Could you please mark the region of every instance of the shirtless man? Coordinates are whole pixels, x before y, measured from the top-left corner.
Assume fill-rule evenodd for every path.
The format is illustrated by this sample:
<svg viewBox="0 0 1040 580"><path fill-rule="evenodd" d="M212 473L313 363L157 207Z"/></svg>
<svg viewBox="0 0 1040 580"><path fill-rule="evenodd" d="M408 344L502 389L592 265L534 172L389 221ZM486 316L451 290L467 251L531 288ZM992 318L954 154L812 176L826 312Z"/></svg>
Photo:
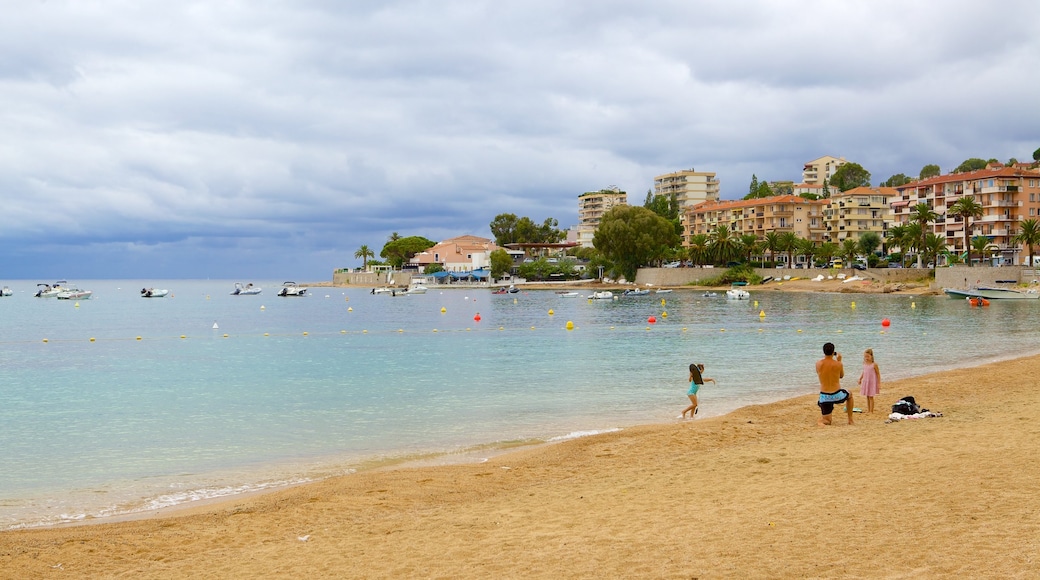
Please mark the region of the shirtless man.
<svg viewBox="0 0 1040 580"><path fill-rule="evenodd" d="M829 342L823 345L824 358L816 362L816 369L820 384L820 390L818 402L822 415L818 422L819 426L832 425L831 414L836 403L845 403L848 417L848 424L853 425L853 396L846 390L841 388L840 381L844 374L841 354L836 354L834 345Z"/></svg>

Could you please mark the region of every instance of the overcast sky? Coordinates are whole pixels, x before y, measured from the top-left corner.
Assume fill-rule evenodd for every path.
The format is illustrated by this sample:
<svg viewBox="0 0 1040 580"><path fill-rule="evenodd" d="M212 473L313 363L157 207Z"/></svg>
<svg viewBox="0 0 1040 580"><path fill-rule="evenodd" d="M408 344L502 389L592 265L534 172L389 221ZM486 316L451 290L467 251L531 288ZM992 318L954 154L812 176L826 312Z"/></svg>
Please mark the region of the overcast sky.
<svg viewBox="0 0 1040 580"><path fill-rule="evenodd" d="M437 240L466 233L490 237L488 225L500 212L575 225L579 193L617 185L640 205L657 174L689 168L717 173L725 200L744 196L753 173L761 180L799 180L803 163L824 155L842 156L870 170L875 184L898 172L916 176L924 164L937 163L945 173L969 157L1028 160L1040 145L1040 4L1034 0L982 2L850 1L521 0L339 1L282 0L185 2L149 1L24 0L5 4L0 36L0 279L192 278L328 280L334 268L360 265L353 253L364 244L378 253L392 232Z"/></svg>

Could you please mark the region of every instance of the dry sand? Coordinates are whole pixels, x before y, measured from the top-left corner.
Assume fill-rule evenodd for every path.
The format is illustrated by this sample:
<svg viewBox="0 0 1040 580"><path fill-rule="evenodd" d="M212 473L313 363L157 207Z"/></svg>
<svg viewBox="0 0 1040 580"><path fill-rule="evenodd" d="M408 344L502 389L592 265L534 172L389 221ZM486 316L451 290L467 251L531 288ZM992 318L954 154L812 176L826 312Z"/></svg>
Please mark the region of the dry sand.
<svg viewBox="0 0 1040 580"><path fill-rule="evenodd" d="M740 410L722 417L640 427L495 457L482 464L397 469L364 473L195 509L180 514L135 521L0 533L0 577L11 578L821 578L1037 578L1040 568L1040 496L1037 492L1040 393L1039 356L882 384L877 414L856 414L857 425L815 426L818 413L813 395ZM945 417L885 423L888 408L904 394ZM686 402L676 393L676 414ZM854 375L843 382L852 390Z"/></svg>

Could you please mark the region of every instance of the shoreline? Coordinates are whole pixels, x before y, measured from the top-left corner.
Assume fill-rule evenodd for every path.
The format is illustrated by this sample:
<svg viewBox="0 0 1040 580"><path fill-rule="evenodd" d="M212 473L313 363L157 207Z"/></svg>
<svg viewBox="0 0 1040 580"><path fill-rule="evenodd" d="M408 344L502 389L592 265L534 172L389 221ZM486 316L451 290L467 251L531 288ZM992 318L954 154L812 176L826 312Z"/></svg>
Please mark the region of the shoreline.
<svg viewBox="0 0 1040 580"><path fill-rule="evenodd" d="M414 467L396 466L273 490L123 522L105 521L0 532L0 565L21 577L42 577L53 566L85 575L157 577L203 573L225 577L354 576L610 576L767 575L773 577L885 575L877 566L899 561L911 536L921 549L912 563L888 570L894 575L996 574L1025 577L1025 565L1038 525L1022 514L1036 513L1029 467L1036 445L1035 411L1040 409L1040 380L1032 376L1040 356L1035 355L883 383L877 406L886 411L898 397L913 394L924 407L943 412L945 417L884 425L886 413L856 414L857 425L817 428L811 394L743 408L718 417L642 426L506 452L481 463ZM820 557L818 544L850 542L848 553ZM989 495L982 497L964 495L965 477ZM739 556L750 544L761 548L754 559ZM899 517L906 501L912 501L915 516ZM842 385L857 395L854 380L847 376ZM693 551L689 538L704 538ZM991 554L1009 552L997 563ZM994 457L994 444L1005 451Z"/></svg>

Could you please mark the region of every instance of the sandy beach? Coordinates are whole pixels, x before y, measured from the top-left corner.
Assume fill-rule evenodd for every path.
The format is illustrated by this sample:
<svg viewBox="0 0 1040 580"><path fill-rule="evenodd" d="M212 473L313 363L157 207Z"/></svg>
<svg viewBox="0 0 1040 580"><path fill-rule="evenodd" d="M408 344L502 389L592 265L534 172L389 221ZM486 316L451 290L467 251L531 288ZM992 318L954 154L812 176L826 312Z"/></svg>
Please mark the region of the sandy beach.
<svg viewBox="0 0 1040 580"><path fill-rule="evenodd" d="M1032 578L1040 565L1040 497L1036 492L1040 356L883 383L876 414L855 414L856 424L818 427L814 395L744 408L726 416L639 427L492 457L485 463L372 471L140 520L0 533L0 578L492 578L815 578L943 578L947 577ZM891 404L906 394L944 417L885 423ZM843 385L855 393L858 363L850 365ZM676 415L686 403L682 393L676 393Z"/></svg>

